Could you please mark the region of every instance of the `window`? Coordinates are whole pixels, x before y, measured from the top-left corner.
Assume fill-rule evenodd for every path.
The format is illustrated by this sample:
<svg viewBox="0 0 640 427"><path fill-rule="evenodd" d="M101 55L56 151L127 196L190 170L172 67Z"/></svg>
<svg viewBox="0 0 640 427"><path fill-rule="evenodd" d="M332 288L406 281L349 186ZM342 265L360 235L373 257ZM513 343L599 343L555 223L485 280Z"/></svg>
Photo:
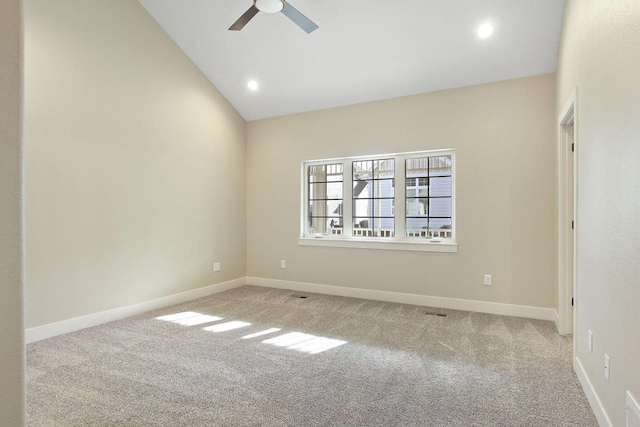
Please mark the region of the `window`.
<svg viewBox="0 0 640 427"><path fill-rule="evenodd" d="M342 212L343 202L343 164L326 164L324 165L316 165L308 167L307 183L308 183L308 230L309 234L321 234L342 235L343 216Z"/></svg>
<svg viewBox="0 0 640 427"><path fill-rule="evenodd" d="M452 238L452 155L438 155L436 156L413 157L406 159L406 232L408 237Z"/></svg>
<svg viewBox="0 0 640 427"><path fill-rule="evenodd" d="M311 245L453 252L457 251L455 239L455 150L437 150L389 155L310 161L302 162L303 190L302 222L300 244Z"/></svg>
<svg viewBox="0 0 640 427"><path fill-rule="evenodd" d="M353 168L353 211L353 224L352 235L359 237L394 237L394 159L373 160L357 161L352 162Z"/></svg>

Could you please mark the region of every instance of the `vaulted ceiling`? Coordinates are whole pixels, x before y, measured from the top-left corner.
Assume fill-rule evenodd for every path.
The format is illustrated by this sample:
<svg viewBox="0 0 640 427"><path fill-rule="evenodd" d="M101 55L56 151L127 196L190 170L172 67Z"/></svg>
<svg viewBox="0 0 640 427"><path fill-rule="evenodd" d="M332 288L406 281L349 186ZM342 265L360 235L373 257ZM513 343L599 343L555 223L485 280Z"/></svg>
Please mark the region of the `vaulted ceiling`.
<svg viewBox="0 0 640 427"><path fill-rule="evenodd" d="M246 120L251 120L477 84L554 72L561 29L564 0L400 0L391 2L379 0L291 0L290 4L320 26L308 35L282 13L270 14L260 12L240 31L228 31L229 27L252 5L252 0L138 0ZM491 23L495 30L490 38L480 39L476 32L482 23ZM248 90L247 83L254 79L260 87L255 91Z"/></svg>

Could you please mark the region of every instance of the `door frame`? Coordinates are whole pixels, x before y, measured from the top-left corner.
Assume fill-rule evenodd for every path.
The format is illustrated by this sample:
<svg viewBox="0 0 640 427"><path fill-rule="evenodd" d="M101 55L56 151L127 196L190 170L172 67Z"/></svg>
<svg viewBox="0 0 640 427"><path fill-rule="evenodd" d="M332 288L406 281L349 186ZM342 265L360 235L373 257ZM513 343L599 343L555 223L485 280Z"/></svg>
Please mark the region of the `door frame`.
<svg viewBox="0 0 640 427"><path fill-rule="evenodd" d="M558 326L558 330L561 335L575 334L577 327L576 314L579 301L577 285L578 281L577 273L578 237L579 226L578 215L578 160L579 156L578 129L578 106L577 102L578 86L572 92L558 118ZM574 150L572 154L568 144L570 137L566 129L573 124L573 138ZM569 186L571 173L573 173L573 201L570 200L570 191ZM570 206L573 202L573 218L570 217ZM573 171L570 165L570 155L573 155ZM573 257L569 250L571 244L573 248ZM573 233L571 229L571 221L574 221ZM571 294L573 294L574 302L572 307ZM574 354L575 352L575 335L574 337Z"/></svg>

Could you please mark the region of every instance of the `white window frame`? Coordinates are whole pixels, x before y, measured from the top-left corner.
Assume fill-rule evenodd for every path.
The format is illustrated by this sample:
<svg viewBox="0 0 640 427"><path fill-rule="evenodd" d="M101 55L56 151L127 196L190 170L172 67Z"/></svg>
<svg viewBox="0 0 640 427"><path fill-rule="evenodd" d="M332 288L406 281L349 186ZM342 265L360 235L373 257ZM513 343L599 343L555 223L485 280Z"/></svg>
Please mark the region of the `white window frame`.
<svg viewBox="0 0 640 427"><path fill-rule="evenodd" d="M455 149L433 150L351 157L313 160L301 162L301 205L300 232L298 244L302 246L317 246L351 248L439 252L457 252L456 231L456 156ZM406 236L406 188L405 184L406 172L406 158L429 157L450 155L452 159L452 217L451 238L424 238ZM352 162L357 161L387 159L395 159L395 176L394 206L395 237L353 237L353 204L352 200L353 182ZM330 164L343 163L343 233L339 235L320 234L310 235L307 231L306 223L308 216L308 178L307 171L309 166Z"/></svg>

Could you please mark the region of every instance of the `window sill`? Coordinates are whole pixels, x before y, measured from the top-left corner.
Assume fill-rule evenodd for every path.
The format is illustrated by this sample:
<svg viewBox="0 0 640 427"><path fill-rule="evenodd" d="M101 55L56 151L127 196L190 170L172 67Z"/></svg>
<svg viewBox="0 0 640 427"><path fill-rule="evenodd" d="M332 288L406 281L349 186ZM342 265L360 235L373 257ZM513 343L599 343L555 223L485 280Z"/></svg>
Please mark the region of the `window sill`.
<svg viewBox="0 0 640 427"><path fill-rule="evenodd" d="M374 240L370 238L366 239L359 239L355 238L351 239L339 239L327 237L320 237L316 238L308 237L302 237L298 239L298 245L303 246L316 246L329 247L350 248L365 249L388 250L415 251L453 253L457 253L458 244L450 241L445 242L423 241L392 241L382 238Z"/></svg>

